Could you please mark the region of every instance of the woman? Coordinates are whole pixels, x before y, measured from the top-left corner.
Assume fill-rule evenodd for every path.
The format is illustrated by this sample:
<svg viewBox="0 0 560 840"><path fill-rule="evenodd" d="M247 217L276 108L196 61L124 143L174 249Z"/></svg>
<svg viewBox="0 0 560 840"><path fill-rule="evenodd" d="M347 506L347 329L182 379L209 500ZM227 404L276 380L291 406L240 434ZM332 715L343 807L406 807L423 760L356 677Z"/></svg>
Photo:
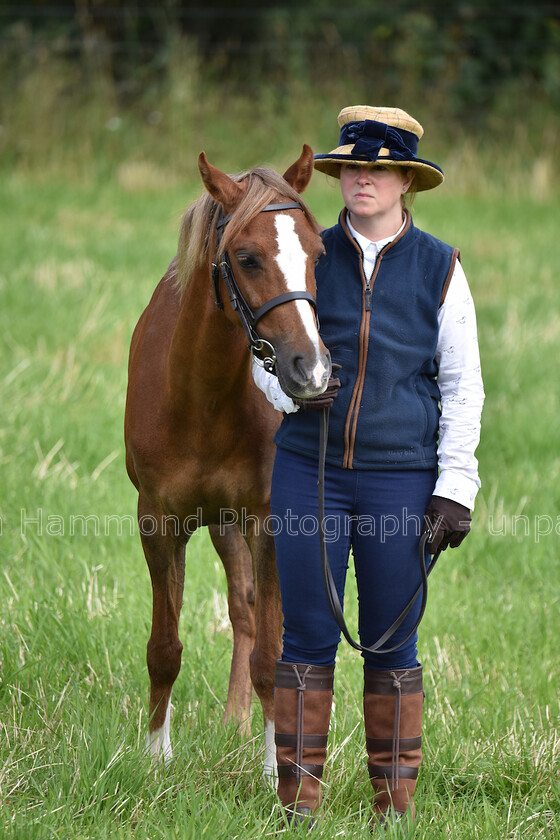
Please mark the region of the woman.
<svg viewBox="0 0 560 840"><path fill-rule="evenodd" d="M479 439L483 393L473 300L456 249L415 228L408 207L411 194L439 186L444 175L437 165L417 157L417 144L424 131L418 122L401 109L359 106L342 109L338 119L341 130L338 148L315 157L315 168L339 180L344 206L336 225L322 233L326 253L317 266L317 305L322 339L329 349L335 370L326 395L297 404L280 391L277 379L254 367L254 379L285 417L275 439L277 450L272 487L272 514L282 525L275 537L284 619L283 652L276 671L275 719L280 799L291 822L306 820L319 809L331 707L335 660L341 633L330 612L322 582L317 517L318 411L308 410L331 402L325 478L325 519L330 567L342 602L349 552L353 553L359 604L360 645L370 648L399 615L419 585L418 549L421 532L430 531L429 552L458 546L468 532L479 482L475 452ZM364 719L375 819L381 823L415 813L413 798L421 758L422 676L414 635L391 654L364 652ZM391 648L406 638L419 615L419 602L390 641Z"/></svg>

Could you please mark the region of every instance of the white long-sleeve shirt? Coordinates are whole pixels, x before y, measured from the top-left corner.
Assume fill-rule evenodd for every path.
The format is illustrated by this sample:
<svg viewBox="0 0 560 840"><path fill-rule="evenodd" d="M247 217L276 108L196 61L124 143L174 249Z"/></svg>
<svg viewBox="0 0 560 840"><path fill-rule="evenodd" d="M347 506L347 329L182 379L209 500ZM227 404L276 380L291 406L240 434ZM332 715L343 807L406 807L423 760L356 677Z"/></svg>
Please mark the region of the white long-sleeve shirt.
<svg viewBox="0 0 560 840"><path fill-rule="evenodd" d="M439 474L433 494L451 499L472 510L480 484L475 450L479 443L484 392L481 371L474 303L463 268L457 260L444 302L438 311L438 340L436 354L438 369L438 384L441 396L441 415L439 424L438 465ZM285 413L297 412L298 406L281 390L277 377L269 373L253 361L253 379L275 408ZM354 229L347 218L348 227L362 250L364 271L367 279L371 278L379 252L400 233L373 243Z"/></svg>

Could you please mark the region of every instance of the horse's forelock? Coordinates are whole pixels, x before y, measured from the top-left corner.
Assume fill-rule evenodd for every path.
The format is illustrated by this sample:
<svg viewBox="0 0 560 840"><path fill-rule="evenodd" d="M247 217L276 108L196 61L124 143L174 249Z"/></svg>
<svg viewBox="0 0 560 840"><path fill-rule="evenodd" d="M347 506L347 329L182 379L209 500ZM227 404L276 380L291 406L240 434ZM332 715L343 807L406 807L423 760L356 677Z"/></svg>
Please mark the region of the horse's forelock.
<svg viewBox="0 0 560 840"><path fill-rule="evenodd" d="M269 204L285 200L298 203L314 230L318 230L317 224L311 212L297 191L288 184L281 175L270 169L264 168L257 168L238 177L239 182L246 186L245 194L240 203L232 215L225 229L220 246L220 254L226 251L230 242Z"/></svg>

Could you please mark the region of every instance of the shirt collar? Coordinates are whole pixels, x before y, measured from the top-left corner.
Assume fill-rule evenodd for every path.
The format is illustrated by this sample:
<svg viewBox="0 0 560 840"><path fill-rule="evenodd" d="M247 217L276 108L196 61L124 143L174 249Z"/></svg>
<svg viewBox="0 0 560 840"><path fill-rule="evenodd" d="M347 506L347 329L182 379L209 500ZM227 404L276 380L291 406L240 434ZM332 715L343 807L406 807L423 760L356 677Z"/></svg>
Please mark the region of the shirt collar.
<svg viewBox="0 0 560 840"><path fill-rule="evenodd" d="M400 235L404 228L406 223L406 216L404 216L402 225L395 234L387 238L373 242L362 234L355 230L349 219L349 214L346 214L346 220L347 226L353 237L357 242L364 254L368 251L373 251L377 254L388 244Z"/></svg>

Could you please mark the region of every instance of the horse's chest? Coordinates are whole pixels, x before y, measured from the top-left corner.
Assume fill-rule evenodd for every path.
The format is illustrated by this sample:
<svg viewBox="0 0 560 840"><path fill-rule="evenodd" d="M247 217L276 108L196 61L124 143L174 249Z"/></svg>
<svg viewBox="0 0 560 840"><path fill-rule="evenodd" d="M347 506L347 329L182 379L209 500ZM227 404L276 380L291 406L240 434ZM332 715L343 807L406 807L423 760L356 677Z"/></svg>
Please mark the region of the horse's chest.
<svg viewBox="0 0 560 840"><path fill-rule="evenodd" d="M219 521L221 510L257 509L268 504L273 457L272 439L268 445L259 439L250 440L228 435L217 435L209 430L204 434L186 436L175 450L168 451L166 456L169 466L162 491L166 507L189 515L202 513L203 524Z"/></svg>

